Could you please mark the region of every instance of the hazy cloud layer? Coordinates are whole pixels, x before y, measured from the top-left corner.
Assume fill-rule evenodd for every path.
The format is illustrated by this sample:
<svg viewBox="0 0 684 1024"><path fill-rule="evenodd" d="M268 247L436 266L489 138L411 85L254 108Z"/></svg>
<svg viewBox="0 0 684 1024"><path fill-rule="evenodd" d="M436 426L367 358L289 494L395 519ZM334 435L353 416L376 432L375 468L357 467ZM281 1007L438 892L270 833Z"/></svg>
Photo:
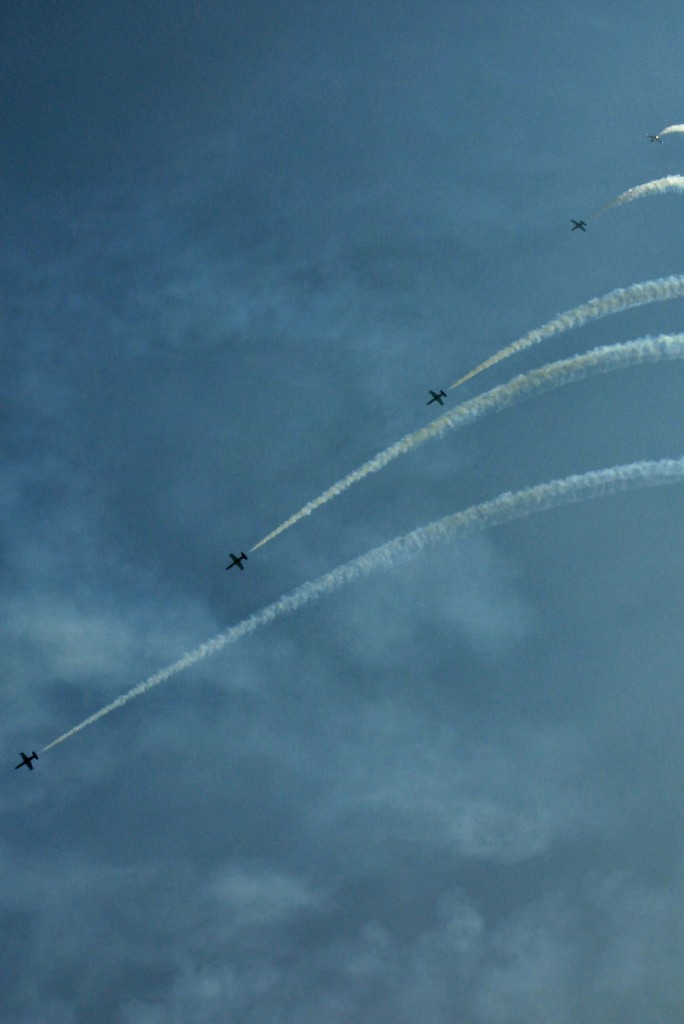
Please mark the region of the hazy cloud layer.
<svg viewBox="0 0 684 1024"><path fill-rule="evenodd" d="M252 555L244 573L224 571L228 551L246 549L365 459L429 422L428 389L443 387L558 314L616 289L682 272L676 192L590 222L585 236L569 225L630 184L664 179L680 170L678 133L653 146L644 134L679 121L681 10L675 3L480 5L231 6L20 6L2 18L3 85L0 394L2 412L0 717L5 755L0 852L1 1024L350 1024L573 1024L577 1021L680 1024L683 1015L681 622L684 616L681 488L659 488L550 512L438 550L276 622L45 754L32 772L12 770L20 750L36 750L148 675L302 583L393 537L509 490L614 464L682 456L681 365L636 366L536 397L408 454ZM680 303L661 302L581 327L488 372L487 388L537 365L604 345L682 330ZM449 406L480 392L476 379L448 397Z"/></svg>

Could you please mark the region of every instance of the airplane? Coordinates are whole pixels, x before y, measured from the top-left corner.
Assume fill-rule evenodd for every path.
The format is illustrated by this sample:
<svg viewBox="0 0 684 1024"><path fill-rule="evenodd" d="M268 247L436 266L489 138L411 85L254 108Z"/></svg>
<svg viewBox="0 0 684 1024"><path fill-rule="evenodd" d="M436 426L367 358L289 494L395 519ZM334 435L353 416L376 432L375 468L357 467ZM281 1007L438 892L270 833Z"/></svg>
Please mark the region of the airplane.
<svg viewBox="0 0 684 1024"><path fill-rule="evenodd" d="M659 135L655 135L647 134L647 136L650 140L652 142L662 143L662 140Z"/></svg>
<svg viewBox="0 0 684 1024"><path fill-rule="evenodd" d="M577 220L571 219L571 223L573 224L572 231L579 229L586 232L586 223L582 220Z"/></svg>
<svg viewBox="0 0 684 1024"><path fill-rule="evenodd" d="M426 404L428 405L434 402L438 402L442 407L443 403L443 399L447 397L446 393L442 390L438 393L431 389L429 391L432 397Z"/></svg>
<svg viewBox="0 0 684 1024"><path fill-rule="evenodd" d="M245 560L249 558L243 551L240 556L237 556L231 552L230 556L232 560L230 564L226 566L226 570L230 569L236 565L242 572L245 569L241 563Z"/></svg>
<svg viewBox="0 0 684 1024"><path fill-rule="evenodd" d="M23 751L20 756L21 756L22 760L19 764L15 766L15 770L25 765L28 766L29 770L33 770L33 766L31 763L34 759L37 760L38 756L36 752L32 752L31 756L27 756Z"/></svg>

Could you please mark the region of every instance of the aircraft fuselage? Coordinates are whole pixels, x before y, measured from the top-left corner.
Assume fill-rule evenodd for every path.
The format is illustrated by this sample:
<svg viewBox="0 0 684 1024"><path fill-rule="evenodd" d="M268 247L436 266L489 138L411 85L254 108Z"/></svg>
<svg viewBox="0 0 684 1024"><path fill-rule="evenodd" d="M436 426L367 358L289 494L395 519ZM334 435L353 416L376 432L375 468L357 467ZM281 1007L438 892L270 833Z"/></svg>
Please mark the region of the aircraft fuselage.
<svg viewBox="0 0 684 1024"><path fill-rule="evenodd" d="M34 760L38 760L38 754L34 751L31 755L27 756L23 751L20 755L22 759L19 764L15 766L15 770L25 765L30 769L28 770L33 770L33 766L31 762Z"/></svg>
<svg viewBox="0 0 684 1024"><path fill-rule="evenodd" d="M226 566L226 570L230 569L236 566L242 571L245 569L241 562L248 560L248 556L243 552L238 556L237 556L231 552L230 556L232 560L228 566Z"/></svg>

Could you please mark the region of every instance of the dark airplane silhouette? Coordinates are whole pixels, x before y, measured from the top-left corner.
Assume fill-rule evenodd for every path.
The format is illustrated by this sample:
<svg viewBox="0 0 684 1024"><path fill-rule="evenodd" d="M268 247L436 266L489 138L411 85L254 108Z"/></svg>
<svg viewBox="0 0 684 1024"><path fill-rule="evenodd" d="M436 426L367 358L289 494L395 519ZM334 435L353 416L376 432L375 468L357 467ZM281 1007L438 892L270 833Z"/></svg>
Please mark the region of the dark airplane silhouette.
<svg viewBox="0 0 684 1024"><path fill-rule="evenodd" d="M230 569L236 566L242 571L245 570L241 562L249 558L243 551L240 556L237 556L231 552L230 556L232 560L230 564L226 566L226 570Z"/></svg>
<svg viewBox="0 0 684 1024"><path fill-rule="evenodd" d="M23 752L21 752L21 756L22 760L19 764L15 766L15 770L25 765L31 770L33 770L33 766L31 763L32 760L37 760L38 756L36 752L33 752L29 757Z"/></svg>
<svg viewBox="0 0 684 1024"><path fill-rule="evenodd" d="M571 219L571 223L573 224L572 231L579 229L586 232L586 223L582 220L577 220Z"/></svg>
<svg viewBox="0 0 684 1024"><path fill-rule="evenodd" d="M647 134L647 136L650 140L652 142L662 143L662 140L659 135L655 135Z"/></svg>
<svg viewBox="0 0 684 1024"><path fill-rule="evenodd" d="M438 402L442 407L443 403L443 399L447 397L445 392L442 390L438 393L430 389L431 398L426 404L428 405L434 402Z"/></svg>

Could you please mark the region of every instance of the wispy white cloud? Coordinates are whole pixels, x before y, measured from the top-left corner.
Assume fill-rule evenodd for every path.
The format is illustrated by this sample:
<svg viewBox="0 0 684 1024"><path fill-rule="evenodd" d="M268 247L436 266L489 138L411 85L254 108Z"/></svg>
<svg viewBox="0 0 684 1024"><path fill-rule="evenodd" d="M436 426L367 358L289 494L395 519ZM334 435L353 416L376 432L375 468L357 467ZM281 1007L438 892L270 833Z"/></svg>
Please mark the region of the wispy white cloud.
<svg viewBox="0 0 684 1024"><path fill-rule="evenodd" d="M228 929L238 929L252 927L267 927L284 923L293 916L303 911L314 911L325 905L325 898L301 878L280 872L232 867L217 872L208 884L208 892L217 913L226 914Z"/></svg>

